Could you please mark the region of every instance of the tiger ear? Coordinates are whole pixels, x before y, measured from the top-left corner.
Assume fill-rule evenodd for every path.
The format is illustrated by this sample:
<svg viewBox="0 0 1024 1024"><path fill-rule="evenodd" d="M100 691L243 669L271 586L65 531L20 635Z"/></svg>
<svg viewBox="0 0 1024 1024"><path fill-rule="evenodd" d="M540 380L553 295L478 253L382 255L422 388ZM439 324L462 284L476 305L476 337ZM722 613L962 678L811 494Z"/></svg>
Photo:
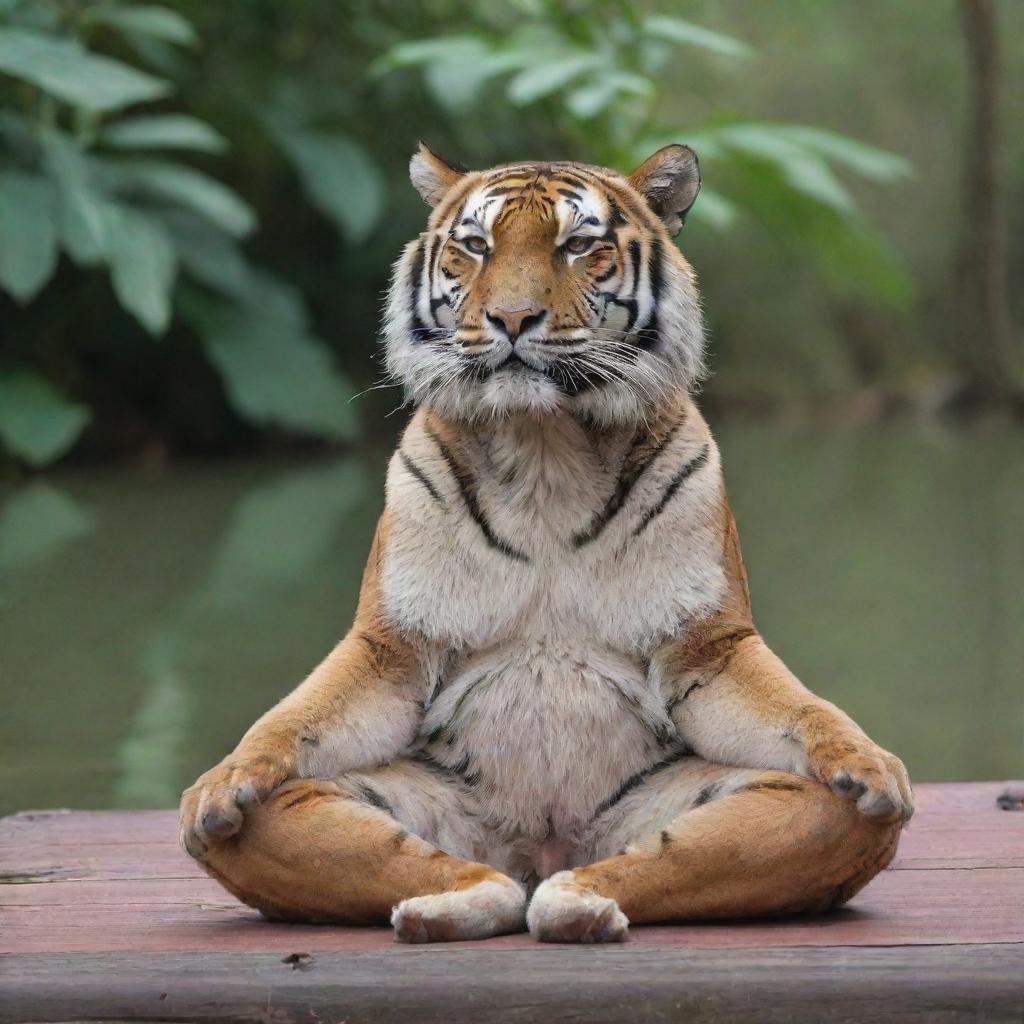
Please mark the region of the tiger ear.
<svg viewBox="0 0 1024 1024"><path fill-rule="evenodd" d="M698 160L694 151L687 146L677 144L667 146L657 151L635 170L628 179L633 188L643 195L650 207L664 223L671 234L678 233L699 192L701 180Z"/></svg>
<svg viewBox="0 0 1024 1024"><path fill-rule="evenodd" d="M461 179L466 172L465 168L450 164L421 141L418 150L410 159L410 178L413 185L428 205L435 206L457 181Z"/></svg>

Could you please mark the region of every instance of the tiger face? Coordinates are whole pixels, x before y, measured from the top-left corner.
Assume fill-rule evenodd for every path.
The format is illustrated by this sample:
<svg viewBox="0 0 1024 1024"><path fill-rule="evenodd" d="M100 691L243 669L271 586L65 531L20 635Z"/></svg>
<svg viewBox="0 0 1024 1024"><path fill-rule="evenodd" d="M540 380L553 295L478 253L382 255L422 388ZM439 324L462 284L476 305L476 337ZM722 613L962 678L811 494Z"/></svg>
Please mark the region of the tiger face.
<svg viewBox="0 0 1024 1024"><path fill-rule="evenodd" d="M415 404L426 404L447 416L470 421L516 413L544 414L562 409L607 425L639 422L670 395L690 386L701 371L704 338L695 275L669 237L679 230L700 186L697 158L686 146L670 146L657 152L628 177L606 169L573 163L521 163L473 173L453 167L421 144L410 165L412 182L433 210L426 231L407 246L395 267L385 321L388 368Z"/></svg>

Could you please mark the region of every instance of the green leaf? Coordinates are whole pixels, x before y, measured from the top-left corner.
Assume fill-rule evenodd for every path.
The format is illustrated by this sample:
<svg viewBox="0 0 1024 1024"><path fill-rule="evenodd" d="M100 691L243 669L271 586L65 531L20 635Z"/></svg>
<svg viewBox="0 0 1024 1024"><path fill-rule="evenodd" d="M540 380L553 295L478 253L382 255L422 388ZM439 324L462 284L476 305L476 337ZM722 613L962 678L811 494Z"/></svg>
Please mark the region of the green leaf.
<svg viewBox="0 0 1024 1024"><path fill-rule="evenodd" d="M792 188L778 165L738 153L728 165L731 192L771 233L774 246L788 246L793 255L810 255L826 277L832 291L860 296L868 294L906 311L913 294L913 282L900 255L864 223L860 216L849 217L803 192Z"/></svg>
<svg viewBox="0 0 1024 1024"><path fill-rule="evenodd" d="M177 270L177 259L167 231L156 220L129 208L111 206L108 212L107 249L113 288L121 306L134 315L151 334L160 335L167 329L171 314L171 297Z"/></svg>
<svg viewBox="0 0 1024 1024"><path fill-rule="evenodd" d="M248 235L256 225L255 212L236 193L218 181L196 170L168 162L154 160L140 161L107 164L108 169L124 190L175 203L198 212L220 228L237 237Z"/></svg>
<svg viewBox="0 0 1024 1024"><path fill-rule="evenodd" d="M308 333L310 326L310 317L302 293L295 287L267 271L257 268L250 268L250 272L234 298L253 315L282 324L291 333Z"/></svg>
<svg viewBox="0 0 1024 1024"><path fill-rule="evenodd" d="M423 65L457 56L469 49L478 49L483 47L482 42L473 35L457 35L455 36L444 36L401 42L393 46L370 65L370 75L377 76L399 68Z"/></svg>
<svg viewBox="0 0 1024 1024"><path fill-rule="evenodd" d="M275 276L250 265L234 239L190 211L160 211L160 218L170 232L183 267L191 277L244 307L255 317L264 317L283 322L289 331L306 332L309 327L309 315L302 296L298 290Z"/></svg>
<svg viewBox="0 0 1024 1024"><path fill-rule="evenodd" d="M35 296L50 278L56 266L58 259L56 193L51 182L40 176L8 171L0 173L0 284L21 303L27 302Z"/></svg>
<svg viewBox="0 0 1024 1024"><path fill-rule="evenodd" d="M574 116L582 120L588 120L606 109L617 96L623 93L641 97L651 96L655 89L654 83L643 76L621 72L601 72L593 81L572 90L566 97L566 106Z"/></svg>
<svg viewBox="0 0 1024 1024"><path fill-rule="evenodd" d="M599 55L591 53L578 53L567 56L560 56L530 65L512 78L508 84L506 93L510 102L517 106L526 106L562 89L586 71L599 66L603 59Z"/></svg>
<svg viewBox="0 0 1024 1024"><path fill-rule="evenodd" d="M334 367L329 352L320 340L282 320L241 308L209 304L193 304L188 317L194 321L208 356L222 377L233 407L249 421L280 426L295 432L337 440L350 440L356 431L356 420L348 401L353 391L343 375Z"/></svg>
<svg viewBox="0 0 1024 1024"><path fill-rule="evenodd" d="M33 371L18 367L0 368L0 439L9 452L36 467L52 462L71 448L90 419L90 412L84 406L66 400L43 378Z"/></svg>
<svg viewBox="0 0 1024 1024"><path fill-rule="evenodd" d="M198 282L229 297L240 297L249 286L251 270L235 239L192 211L175 208L154 211L168 230L184 271Z"/></svg>
<svg viewBox="0 0 1024 1024"><path fill-rule="evenodd" d="M355 244L364 241L374 229L383 213L385 196L382 174L361 145L343 136L305 130L279 130L276 134L296 168L308 198Z"/></svg>
<svg viewBox="0 0 1024 1024"><path fill-rule="evenodd" d="M614 99L617 93L615 85L605 77L597 81L587 83L571 91L565 98L566 107L578 120L589 120L605 110Z"/></svg>
<svg viewBox="0 0 1024 1024"><path fill-rule="evenodd" d="M477 101L484 85L497 76L531 63L536 59L536 49L517 46L514 37L506 38L504 48L495 50L486 40L475 36L461 35L417 40L397 44L371 64L370 75L379 76L403 67L424 66L424 82L433 100L450 111L464 111Z"/></svg>
<svg viewBox="0 0 1024 1024"><path fill-rule="evenodd" d="M140 35L186 46L196 46L198 39L190 22L180 14L168 8L154 5L134 5L122 7L99 7L88 10L82 16L82 23L88 25L98 24L107 26L127 35Z"/></svg>
<svg viewBox="0 0 1024 1024"><path fill-rule="evenodd" d="M62 245L77 264L89 266L100 261L104 252L106 223L105 208L109 200L96 184L87 158L71 137L56 129L44 129L41 136L44 168L57 186L59 202L59 231Z"/></svg>
<svg viewBox="0 0 1024 1024"><path fill-rule="evenodd" d="M18 489L4 503L0 512L0 565L6 570L23 569L44 560L70 542L94 528L95 518L64 492L38 480Z"/></svg>
<svg viewBox="0 0 1024 1024"><path fill-rule="evenodd" d="M835 176L825 162L817 158L808 156L789 160L781 166L783 176L789 186L842 214L850 215L856 212L856 205L851 195Z"/></svg>
<svg viewBox="0 0 1024 1024"><path fill-rule="evenodd" d="M750 46L737 38L704 28L680 18L662 15L652 15L643 20L643 31L649 36L673 43L696 46L719 55L736 58L747 58L754 52Z"/></svg>
<svg viewBox="0 0 1024 1024"><path fill-rule="evenodd" d="M427 64L424 73L425 84L433 99L446 109L456 111L467 110L478 98L485 83L499 71L489 64L490 51L483 43L474 41L463 49Z"/></svg>
<svg viewBox="0 0 1024 1024"><path fill-rule="evenodd" d="M899 182L910 179L913 175L913 167L907 159L899 155L875 147L838 133L808 126L796 125L777 125L773 128L779 135L794 143L844 166L870 180L883 183Z"/></svg>
<svg viewBox="0 0 1024 1024"><path fill-rule="evenodd" d="M209 124L189 115L170 114L134 118L122 120L105 128L101 135L102 142L111 147L122 149L184 149L212 153L221 153L227 149L227 140Z"/></svg>
<svg viewBox="0 0 1024 1024"><path fill-rule="evenodd" d="M770 125L754 124L737 124L718 130L716 136L733 149L775 165L788 186L845 216L855 213L856 205L851 195L839 181L822 158L789 139Z"/></svg>
<svg viewBox="0 0 1024 1024"><path fill-rule="evenodd" d="M73 40L57 38L24 29L0 28L0 71L32 84L60 100L94 113L106 112L167 95L171 90L170 84L115 60L89 53Z"/></svg>

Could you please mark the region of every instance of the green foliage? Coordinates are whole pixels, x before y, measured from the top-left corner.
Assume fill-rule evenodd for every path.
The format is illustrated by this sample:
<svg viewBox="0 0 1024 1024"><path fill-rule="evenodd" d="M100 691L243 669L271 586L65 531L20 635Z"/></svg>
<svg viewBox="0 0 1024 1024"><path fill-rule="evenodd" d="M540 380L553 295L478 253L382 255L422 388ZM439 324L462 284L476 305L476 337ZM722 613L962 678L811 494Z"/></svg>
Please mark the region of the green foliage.
<svg viewBox="0 0 1024 1024"><path fill-rule="evenodd" d="M227 137L200 116L166 109L136 113L139 104L173 96L178 85L97 50L122 43L171 69L175 47L197 47L197 34L184 15L163 6L69 0L40 4L10 0L0 8L0 286L22 305L36 300L57 270L61 251L83 272L106 269L116 302L154 338L166 335L180 313L199 335L211 365L220 373L229 405L246 421L333 440L352 439L356 426L346 400L353 390L312 328L303 297L269 272L253 268L237 245L256 231L257 214L239 194L217 179L214 158L228 150ZM292 162L310 200L353 243L366 238L382 215L383 192L379 170L356 141L324 130L291 126L267 131L267 138ZM48 383L29 351L1 377L0 445L32 466L59 458L73 445L89 419L88 411ZM184 161L194 154L204 155L213 174Z"/></svg>
<svg viewBox="0 0 1024 1024"><path fill-rule="evenodd" d="M55 270L58 256L56 193L52 182L40 176L12 170L0 173L0 248L0 280L15 298L22 302L28 301L38 293Z"/></svg>
<svg viewBox="0 0 1024 1024"><path fill-rule="evenodd" d="M159 98L170 92L169 84L114 60L91 54L76 40L68 38L56 38L27 29L0 28L0 71L36 86L51 97L93 114L115 111L133 104Z"/></svg>
<svg viewBox="0 0 1024 1024"><path fill-rule="evenodd" d="M382 216L384 204L384 190L380 173L361 146L349 138L308 129L280 127L274 131L282 147L292 160L312 203L339 228L353 244L365 241Z"/></svg>
<svg viewBox="0 0 1024 1024"><path fill-rule="evenodd" d="M33 466L42 465L60 456L69 449L89 419L89 412L80 405L69 401L56 392L44 378L29 370L17 367L0 368L0 435L7 449Z"/></svg>
<svg viewBox="0 0 1024 1024"><path fill-rule="evenodd" d="M549 2L521 5L531 16L512 26L484 6L471 18L473 31L459 35L400 41L372 66L378 76L421 67L426 88L436 104L463 117L474 113L484 118L495 103L494 88L503 101L524 109L543 106L564 137L572 139L582 158L621 169L633 167L663 145L685 141L696 149L708 176L722 187L703 190L691 216L720 232L734 228L743 215L755 218L797 249L814 254L827 280L904 307L911 297L911 281L902 263L863 216L837 169L876 183L889 184L909 179L912 170L905 159L837 133L805 125L743 122L729 117L697 123L678 118L678 100L669 93L670 70L680 47L692 51L687 60L743 62L754 56L753 48L741 40L666 14L642 15L634 4L588 0L570 6Z"/></svg>
<svg viewBox="0 0 1024 1024"><path fill-rule="evenodd" d="M721 382L749 381L760 351L780 378L796 360L808 379L843 383L845 311L870 309L861 326L911 304L914 292L901 256L861 209L887 207L886 226L910 252L921 233L892 189L911 174L907 160L821 127L781 123L777 111L799 107L807 121L826 120L868 58L861 52L837 86L802 69L799 88L833 93L793 101L791 40L779 45L786 18L741 4L724 6L711 29L711 7L646 0L515 0L502 4L439 0L429 5L260 0L237 6L166 0L166 6L118 0L0 0L0 301L6 373L40 382L59 426L32 456L0 421L0 443L9 463L37 464L59 457L77 442L96 450L134 450L151 442L179 452L250 445L281 435L344 440L354 435L356 411L397 393L375 390L353 407L344 398L371 383L381 295L396 251L423 225L423 209L407 183L408 155L420 136L473 166L530 156L563 155L627 170L666 142L687 141L699 152L706 182L683 238L704 274ZM804 39L827 30L832 48L847 52L852 14L808 14ZM842 116L865 136L880 134L880 83L873 104ZM906 348L880 340L867 346L899 357ZM338 364L363 378L351 387ZM763 330L774 321L776 333L767 349ZM851 335L848 363L860 365Z"/></svg>
<svg viewBox="0 0 1024 1024"><path fill-rule="evenodd" d="M177 149L218 154L223 152L229 147L225 138L207 123L186 115L154 115L146 117L127 118L106 128L102 133L101 142L109 148L130 150L168 150Z"/></svg>

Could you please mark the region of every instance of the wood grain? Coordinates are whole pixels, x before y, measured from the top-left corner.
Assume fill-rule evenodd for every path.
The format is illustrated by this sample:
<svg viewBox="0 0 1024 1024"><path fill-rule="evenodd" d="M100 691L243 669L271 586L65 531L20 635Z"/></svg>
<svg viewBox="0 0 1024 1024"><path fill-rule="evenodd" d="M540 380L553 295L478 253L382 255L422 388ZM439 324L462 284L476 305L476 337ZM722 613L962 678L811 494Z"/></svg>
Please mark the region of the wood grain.
<svg viewBox="0 0 1024 1024"><path fill-rule="evenodd" d="M988 1024L1020 1024L1024 1003L1024 950L1021 946L919 947L904 949L665 950L626 946L516 950L417 948L300 958L298 966L265 954L128 954L73 957L57 954L0 958L5 985L0 1004L0 1022L102 1021L168 1021L381 1024L415 1021L419 1024L523 1024L527 1022L635 1024L641 1021L684 1021L690 1024L864 1024L871 1021L984 1022Z"/></svg>
<svg viewBox="0 0 1024 1024"><path fill-rule="evenodd" d="M635 1021L643 1018L729 1021L1024 1020L1024 813L996 807L1008 783L919 786L918 813L905 834L896 860L843 911L821 918L634 928L629 944L612 948L539 947L524 935L422 948L395 947L389 930L270 925L226 894L178 850L174 812L43 812L15 815L0 824L0 1020L237 1020L458 1021ZM309 953L293 970L282 957Z"/></svg>

